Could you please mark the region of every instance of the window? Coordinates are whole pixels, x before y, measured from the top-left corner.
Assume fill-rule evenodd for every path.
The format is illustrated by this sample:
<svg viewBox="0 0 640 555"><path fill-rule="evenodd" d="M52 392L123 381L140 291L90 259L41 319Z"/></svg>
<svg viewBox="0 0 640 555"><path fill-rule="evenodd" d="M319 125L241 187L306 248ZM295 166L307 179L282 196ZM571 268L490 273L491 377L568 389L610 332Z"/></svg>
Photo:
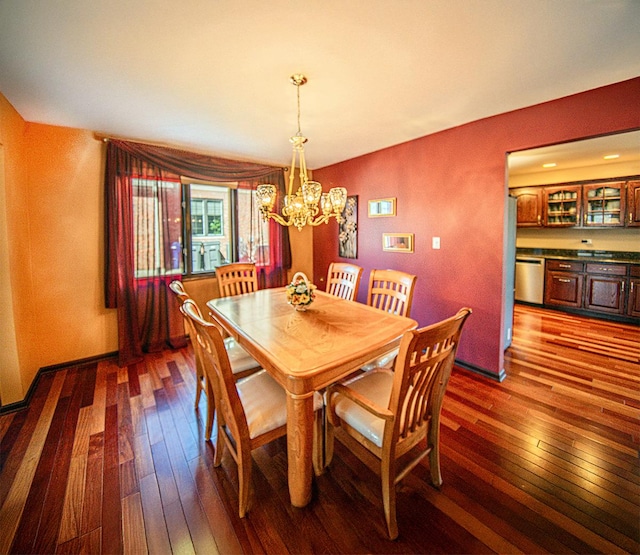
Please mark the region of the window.
<svg viewBox="0 0 640 555"><path fill-rule="evenodd" d="M223 221L224 201L220 199L210 200L206 200L202 198L195 199L191 198L191 224L193 236L210 236L215 237L224 235L223 228ZM201 194L207 194L206 190ZM196 187L192 186L192 190ZM216 189L224 189L220 187Z"/></svg>
<svg viewBox="0 0 640 555"><path fill-rule="evenodd" d="M141 278L156 274L201 275L214 272L216 267L230 262L249 261L261 265L270 265L268 225L260 216L252 190L237 188L235 183L214 185L138 179L134 179L134 232L136 237L135 256L136 277Z"/></svg>

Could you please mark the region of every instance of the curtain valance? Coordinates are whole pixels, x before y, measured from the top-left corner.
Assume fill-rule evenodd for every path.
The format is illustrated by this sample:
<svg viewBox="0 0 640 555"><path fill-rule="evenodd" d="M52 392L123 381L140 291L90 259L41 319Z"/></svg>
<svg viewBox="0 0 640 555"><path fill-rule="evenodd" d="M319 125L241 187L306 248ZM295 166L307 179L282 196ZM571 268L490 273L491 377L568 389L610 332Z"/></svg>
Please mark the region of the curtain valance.
<svg viewBox="0 0 640 555"><path fill-rule="evenodd" d="M230 160L173 148L132 142L116 139L109 139L109 146L126 152L152 166L161 168L176 175L197 179L213 181L246 181L255 180L266 181L272 177L275 184L283 177L283 168L253 163Z"/></svg>

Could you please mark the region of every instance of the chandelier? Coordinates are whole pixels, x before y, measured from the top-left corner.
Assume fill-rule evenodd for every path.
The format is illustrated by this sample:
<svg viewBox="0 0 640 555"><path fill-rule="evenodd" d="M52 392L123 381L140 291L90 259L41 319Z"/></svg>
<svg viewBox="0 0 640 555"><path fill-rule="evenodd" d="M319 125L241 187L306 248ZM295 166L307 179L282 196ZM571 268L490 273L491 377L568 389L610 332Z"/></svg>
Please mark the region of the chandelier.
<svg viewBox="0 0 640 555"><path fill-rule="evenodd" d="M300 125L300 86L307 82L307 78L301 74L293 74L289 80L296 86L297 94L297 113L298 131L290 140L293 146L293 153L287 193L281 211L281 215L273 211L276 200L276 187L271 184L259 185L256 190L256 197L260 211L265 221L271 218L281 225L286 226L295 226L300 230L306 225L315 226L328 222L332 216L339 220L346 203L347 191L344 187L331 188L328 193L323 193L321 183L308 180L307 169L304 154L304 143L308 140L301 134ZM299 178L300 186L294 195L293 188L297 156L299 159Z"/></svg>

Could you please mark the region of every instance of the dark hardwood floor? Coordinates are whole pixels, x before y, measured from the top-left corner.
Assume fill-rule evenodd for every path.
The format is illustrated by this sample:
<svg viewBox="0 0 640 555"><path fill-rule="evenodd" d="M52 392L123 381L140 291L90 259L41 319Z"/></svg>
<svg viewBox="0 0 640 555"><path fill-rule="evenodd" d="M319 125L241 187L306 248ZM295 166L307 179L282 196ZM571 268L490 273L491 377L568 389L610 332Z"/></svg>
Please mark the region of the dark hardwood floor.
<svg viewBox="0 0 640 555"><path fill-rule="evenodd" d="M506 356L506 379L500 384L462 370L455 370L446 394L441 432L442 491L431 488L426 460L398 486L399 539L387 541L376 464L358 459L338 443L330 469L315 480L313 502L302 510L289 505L286 477L286 440L277 441L254 452L252 509L244 520L237 517L237 470L228 452L220 469L212 468L212 446L203 441L204 400L199 413L192 408L195 388L192 353L187 349L147 356L143 363L120 369L113 360L43 374L28 409L0 416L0 553L422 553L640 553L640 328L517 306L513 344Z"/></svg>

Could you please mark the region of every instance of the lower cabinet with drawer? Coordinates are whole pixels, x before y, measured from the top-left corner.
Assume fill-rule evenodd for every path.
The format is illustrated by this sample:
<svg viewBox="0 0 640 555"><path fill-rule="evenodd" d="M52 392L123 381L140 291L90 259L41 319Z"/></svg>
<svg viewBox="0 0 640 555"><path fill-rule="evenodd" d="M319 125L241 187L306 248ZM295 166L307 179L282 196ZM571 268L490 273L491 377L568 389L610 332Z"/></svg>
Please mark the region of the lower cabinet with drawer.
<svg viewBox="0 0 640 555"><path fill-rule="evenodd" d="M551 307L563 308L602 317L609 314L616 319L640 324L640 265L634 264L586 262L568 260L546 259L544 304Z"/></svg>
<svg viewBox="0 0 640 555"><path fill-rule="evenodd" d="M608 264L588 263L586 266L586 286L584 298L584 309L591 310L621 315L625 314L625 306L627 282L627 264Z"/></svg>
<svg viewBox="0 0 640 555"><path fill-rule="evenodd" d="M566 306L576 308L582 308L583 304L584 263L580 262L555 260L547 260L546 265L545 286L544 303L549 305Z"/></svg>

